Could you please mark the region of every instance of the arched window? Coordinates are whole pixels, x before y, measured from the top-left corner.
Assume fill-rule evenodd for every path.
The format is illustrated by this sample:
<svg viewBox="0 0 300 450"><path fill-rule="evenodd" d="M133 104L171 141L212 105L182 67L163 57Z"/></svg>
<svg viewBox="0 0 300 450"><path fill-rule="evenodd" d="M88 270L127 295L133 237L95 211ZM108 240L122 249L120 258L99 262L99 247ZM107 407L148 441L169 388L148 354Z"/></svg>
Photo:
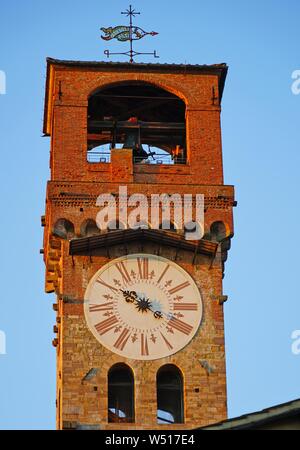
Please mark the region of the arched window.
<svg viewBox="0 0 300 450"><path fill-rule="evenodd" d="M176 227L174 223L168 220L164 220L160 223L159 228L161 230L165 230L173 232L177 232L177 231Z"/></svg>
<svg viewBox="0 0 300 450"><path fill-rule="evenodd" d="M226 237L226 228L224 223L220 221L219 221L212 223L212 224L210 228L211 239L214 241L219 242L223 241Z"/></svg>
<svg viewBox="0 0 300 450"><path fill-rule="evenodd" d="M131 369L126 364L117 364L110 369L108 373L108 422L125 423L130 423L134 422L134 377Z"/></svg>
<svg viewBox="0 0 300 450"><path fill-rule="evenodd" d="M87 237L97 235L101 232L100 231L95 221L91 219L88 219L84 221L81 226L81 235Z"/></svg>
<svg viewBox="0 0 300 450"><path fill-rule="evenodd" d="M160 368L157 374L157 423L162 424L183 423L184 421L183 387L183 380L181 372L176 366L169 364Z"/></svg>
<svg viewBox="0 0 300 450"><path fill-rule="evenodd" d="M75 235L74 231L74 227L73 223L66 219L59 219L55 224L53 230L53 234L63 239L72 239Z"/></svg>

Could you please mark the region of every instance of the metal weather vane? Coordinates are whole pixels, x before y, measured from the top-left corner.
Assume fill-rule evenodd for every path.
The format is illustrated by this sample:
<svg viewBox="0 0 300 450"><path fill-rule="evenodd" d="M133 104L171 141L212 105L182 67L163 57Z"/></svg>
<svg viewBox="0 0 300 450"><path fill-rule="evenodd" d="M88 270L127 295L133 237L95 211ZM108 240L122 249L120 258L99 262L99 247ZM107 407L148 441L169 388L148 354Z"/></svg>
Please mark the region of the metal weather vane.
<svg viewBox="0 0 300 450"><path fill-rule="evenodd" d="M122 42L129 41L130 45L129 51L120 53L113 53L108 50L105 50L104 53L108 58L111 55L125 55L130 57L130 63L134 62L134 57L138 55L152 55L156 58L158 58L156 51L149 53L143 53L133 50L133 42L141 39L147 35L155 36L159 33L153 31L149 32L144 31L142 28L134 26L132 22L132 18L140 14L140 12L136 12L130 4L129 8L124 12L120 13L130 18L129 26L119 26L106 28L102 27L100 30L105 34L101 38L107 41L114 39Z"/></svg>

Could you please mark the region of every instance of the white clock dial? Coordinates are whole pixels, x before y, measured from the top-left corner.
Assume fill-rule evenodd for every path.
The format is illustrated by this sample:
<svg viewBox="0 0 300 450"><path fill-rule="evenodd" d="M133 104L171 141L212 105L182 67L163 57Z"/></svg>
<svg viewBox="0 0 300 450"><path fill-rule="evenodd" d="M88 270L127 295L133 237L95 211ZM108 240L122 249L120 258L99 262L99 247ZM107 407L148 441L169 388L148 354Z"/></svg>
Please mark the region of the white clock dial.
<svg viewBox="0 0 300 450"><path fill-rule="evenodd" d="M133 254L116 259L101 268L90 281L85 294L85 302L84 307L86 320L90 330L99 342L111 351L127 358L141 360L152 360L161 358L174 354L189 343L199 328L202 316L202 303L199 289L189 274L178 265L171 261L154 255L144 254Z"/></svg>

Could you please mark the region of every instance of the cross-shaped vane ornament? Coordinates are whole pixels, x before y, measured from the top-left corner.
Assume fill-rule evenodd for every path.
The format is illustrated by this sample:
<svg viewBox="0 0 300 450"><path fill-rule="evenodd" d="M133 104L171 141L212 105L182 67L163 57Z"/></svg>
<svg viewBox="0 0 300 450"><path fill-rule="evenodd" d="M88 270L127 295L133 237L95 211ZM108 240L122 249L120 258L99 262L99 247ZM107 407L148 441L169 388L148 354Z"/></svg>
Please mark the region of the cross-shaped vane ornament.
<svg viewBox="0 0 300 450"><path fill-rule="evenodd" d="M156 58L159 58L156 53L156 51L149 53L138 52L133 49L133 41L139 40L147 35L155 36L159 33L153 31L149 32L144 31L142 28L134 26L132 22L132 18L140 14L140 12L136 12L130 4L129 8L124 12L120 13L129 17L130 22L129 26L119 26L106 28L102 27L101 30L105 34L101 38L108 41L114 38L122 42L129 41L130 45L129 51L121 53L113 53L108 50L105 50L104 53L108 58L112 55L124 55L129 56L130 60L130 64L134 62L134 57L138 55L152 55Z"/></svg>

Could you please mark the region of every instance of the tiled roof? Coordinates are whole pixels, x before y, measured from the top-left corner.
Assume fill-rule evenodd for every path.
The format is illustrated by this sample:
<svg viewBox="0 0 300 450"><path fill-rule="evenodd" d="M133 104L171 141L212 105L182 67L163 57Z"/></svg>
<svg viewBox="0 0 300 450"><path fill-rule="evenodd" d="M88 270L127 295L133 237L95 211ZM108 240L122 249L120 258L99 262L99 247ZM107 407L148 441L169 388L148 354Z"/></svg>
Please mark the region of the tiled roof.
<svg viewBox="0 0 300 450"><path fill-rule="evenodd" d="M163 70L163 69L172 70L184 70L215 71L216 69L227 70L228 66L224 63L208 65L191 64L159 63L135 63L123 62L101 61L85 61L65 60L61 60L48 57L46 62L49 64L72 66L97 67L107 67L126 68L135 70L140 68L145 69L145 68Z"/></svg>

